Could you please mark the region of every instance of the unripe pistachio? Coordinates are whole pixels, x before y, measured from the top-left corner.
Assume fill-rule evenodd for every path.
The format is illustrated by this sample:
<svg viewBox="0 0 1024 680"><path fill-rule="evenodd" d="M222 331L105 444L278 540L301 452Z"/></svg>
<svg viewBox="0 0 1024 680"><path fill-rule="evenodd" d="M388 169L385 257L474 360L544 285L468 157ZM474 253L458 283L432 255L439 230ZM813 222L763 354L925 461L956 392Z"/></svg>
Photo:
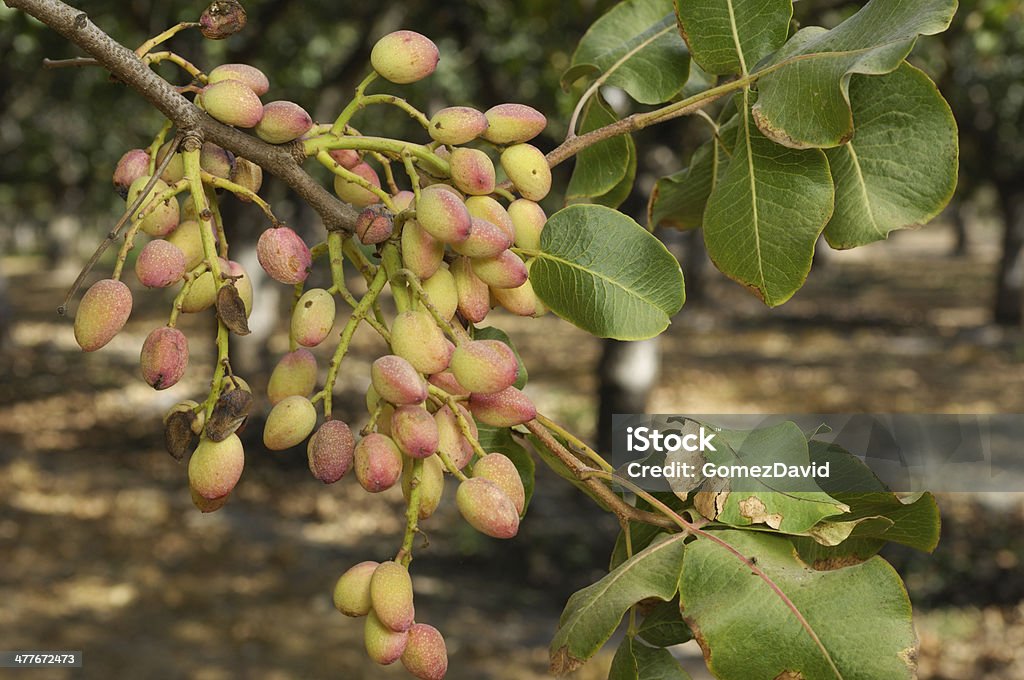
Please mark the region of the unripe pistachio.
<svg viewBox="0 0 1024 680"><path fill-rule="evenodd" d="M514 226L508 211L496 200L490 196L471 196L464 202L472 217L483 219L499 227L506 232L510 239L515 235Z"/></svg>
<svg viewBox="0 0 1024 680"><path fill-rule="evenodd" d="M273 407L268 416L264 429L263 440L266 447L271 450L284 450L299 444L307 438L315 426L317 417L316 410L312 403L305 397L296 395L285 398Z"/></svg>
<svg viewBox="0 0 1024 680"><path fill-rule="evenodd" d="M470 393L469 390L462 386L454 376L450 369L429 376L428 381L432 384L444 390L449 394L455 396L463 396L468 397Z"/></svg>
<svg viewBox="0 0 1024 680"><path fill-rule="evenodd" d="M523 483L515 464L506 456L500 453L491 453L479 459L474 465L472 472L472 477L488 479L500 488L513 502L518 514L522 515L525 505L525 491Z"/></svg>
<svg viewBox="0 0 1024 680"><path fill-rule="evenodd" d="M458 310L464 318L472 323L478 323L485 318L490 309L490 298L487 284L482 281L472 270L470 259L466 257L459 257L451 264L451 271L455 280L459 298Z"/></svg>
<svg viewBox="0 0 1024 680"><path fill-rule="evenodd" d="M143 149L131 149L121 156L117 164L112 178L115 189L122 198L127 198L129 188L136 179L147 174L149 165L149 154Z"/></svg>
<svg viewBox="0 0 1024 680"><path fill-rule="evenodd" d="M168 185L158 178L154 185L132 217L133 222L143 213L147 213L142 220L141 229L150 236L161 237L171 233L179 223L179 205L177 197L173 197L161 202L147 214L151 204L159 195L168 190ZM136 201L150 180L150 175L143 175L135 180L129 188L126 204L130 206Z"/></svg>
<svg viewBox="0 0 1024 680"><path fill-rule="evenodd" d="M531 400L523 393L515 387L511 387L493 394L474 394L470 396L469 407L475 418L481 422L496 427L510 427L528 422L536 417L537 411Z"/></svg>
<svg viewBox="0 0 1024 680"><path fill-rule="evenodd" d="M540 133L546 125L546 117L534 108L525 105L513 103L507 103L492 107L484 113L488 123L488 127L482 136L490 142L501 145L520 143L528 141Z"/></svg>
<svg viewBox="0 0 1024 680"><path fill-rule="evenodd" d="M524 262L512 250L505 250L496 256L492 257L475 258L472 262L473 272L492 289L509 289L516 288L524 284L528 278L528 271Z"/></svg>
<svg viewBox="0 0 1024 680"><path fill-rule="evenodd" d="M406 646L408 637L408 631L394 631L385 626L380 620L372 609L367 617L364 629L364 640L367 653L370 659L381 665L390 665L400 658Z"/></svg>
<svg viewBox="0 0 1024 680"><path fill-rule="evenodd" d="M203 498L212 500L227 496L236 485L242 473L244 465L244 450L241 442L236 434L232 434L218 443L204 437L189 461L188 472L190 486Z"/></svg>
<svg viewBox="0 0 1024 680"><path fill-rule="evenodd" d="M359 484L370 493L382 492L394 486L400 477L402 469L402 455L394 441L388 436L378 433L372 433L362 438L357 444L354 451L354 469Z"/></svg>
<svg viewBox="0 0 1024 680"><path fill-rule="evenodd" d="M228 261L226 270L222 270L222 274L227 276L234 277L234 285L243 303L246 316L250 315L252 311L253 301L253 288L252 281L248 274L240 263L233 261Z"/></svg>
<svg viewBox="0 0 1024 680"><path fill-rule="evenodd" d="M257 244L257 256L261 265L270 276L279 282L291 285L301 283L306 280L313 260L309 249L296 232L286 226L268 228L261 235Z"/></svg>
<svg viewBox="0 0 1024 680"><path fill-rule="evenodd" d="M518 361L513 351L500 341L474 340L460 343L453 354L450 366L453 373L458 382L471 392L489 394L499 392L511 386L515 382L518 370Z"/></svg>
<svg viewBox="0 0 1024 680"><path fill-rule="evenodd" d="M407 190L402 190L392 196L392 202L395 206L396 210L400 212L411 208L415 200L415 196L414 192Z"/></svg>
<svg viewBox="0 0 1024 680"><path fill-rule="evenodd" d="M428 392L425 380L407 360L395 355L384 355L373 362L371 369L372 386L380 397L390 403L398 406L422 403L427 397Z"/></svg>
<svg viewBox="0 0 1024 680"><path fill-rule="evenodd" d="M515 234L515 246L534 251L540 251L540 237L547 218L542 208L536 202L522 198L514 201L509 205L508 212L514 226Z"/></svg>
<svg viewBox="0 0 1024 680"><path fill-rule="evenodd" d="M334 606L341 613L351 617L359 617L367 615L371 611L370 586L371 577L380 563L373 561L365 561L353 566L340 576L335 586L333 597Z"/></svg>
<svg viewBox="0 0 1024 680"><path fill-rule="evenodd" d="M240 81L246 85L258 96L262 96L269 91L269 81L266 75L259 69L250 65L241 63L229 63L220 65L211 70L208 77L208 83L212 84L226 80L235 80Z"/></svg>
<svg viewBox="0 0 1024 680"><path fill-rule="evenodd" d="M534 146L527 144L517 144L506 149L501 153L501 164L509 179L523 198L535 201L541 200L549 193L551 186L551 171L544 154Z"/></svg>
<svg viewBox="0 0 1024 680"><path fill-rule="evenodd" d="M417 222L432 236L445 243L459 243L469 238L472 227L471 217L461 197L442 184L435 184L421 190L419 199L416 203Z"/></svg>
<svg viewBox="0 0 1024 680"><path fill-rule="evenodd" d="M166 237L166 241L177 247L185 255L185 270L190 271L200 264L204 257L200 222L193 220L184 220Z"/></svg>
<svg viewBox="0 0 1024 680"><path fill-rule="evenodd" d="M452 151L449 159L451 179L457 189L471 195L486 195L494 191L495 185L495 168L489 156L484 152L477 149L459 147Z"/></svg>
<svg viewBox="0 0 1024 680"><path fill-rule="evenodd" d="M184 160L180 151L176 151L161 175L160 178L167 183L174 183L180 181L184 176ZM172 143L167 141L159 148L156 158L156 167L161 166L167 154L171 149Z"/></svg>
<svg viewBox="0 0 1024 680"><path fill-rule="evenodd" d="M472 457L474 452L472 446L462 433L454 412L446 405L438 410L434 415L434 419L438 432L438 441L437 450L446 454L458 470L463 468ZM468 422L472 422L472 418L467 412L462 411Z"/></svg>
<svg viewBox="0 0 1024 680"><path fill-rule="evenodd" d="M391 419L391 435L395 443L403 453L413 458L425 458L436 452L438 447L438 429L433 417L424 407L416 405L397 406Z"/></svg>
<svg viewBox="0 0 1024 680"><path fill-rule="evenodd" d="M444 254L444 243L436 239L424 230L416 220L407 220L402 228L401 245L403 264L420 279L427 279L437 272L442 263Z"/></svg>
<svg viewBox="0 0 1024 680"><path fill-rule="evenodd" d="M254 193L258 193L261 188L263 179L263 172L260 166L244 158L236 157L234 166L230 175L230 180ZM236 198L244 202L252 202L251 199L239 194L235 194Z"/></svg>
<svg viewBox="0 0 1024 680"><path fill-rule="evenodd" d="M457 489L456 500L458 508L464 519L474 528L484 534L496 538L506 539L514 537L518 533L519 523L519 515L513 502L497 485L487 479L475 477L462 482Z"/></svg>
<svg viewBox="0 0 1024 680"><path fill-rule="evenodd" d="M376 194L357 183L336 175L334 179L334 191L342 200L360 208L379 202L380 198ZM382 185L377 172L364 161L351 168L351 172L360 177L371 185L379 189Z"/></svg>
<svg viewBox="0 0 1024 680"><path fill-rule="evenodd" d="M539 317L547 313L548 309L537 296L530 281L526 280L522 285L516 288L496 288L491 290L497 302L509 312L521 316Z"/></svg>
<svg viewBox="0 0 1024 680"><path fill-rule="evenodd" d="M230 179L235 165L235 157L233 153L211 142L203 142L200 153L200 165L201 169L214 176L223 179Z"/></svg>
<svg viewBox="0 0 1024 680"><path fill-rule="evenodd" d="M143 344L140 357L140 363L143 376L147 383L158 390L166 389L177 383L184 374L188 363L189 354L187 340L184 334L176 328L162 327L156 329L149 334Z"/></svg>
<svg viewBox="0 0 1024 680"><path fill-rule="evenodd" d="M420 680L443 680L446 676L448 665L447 649L442 634L435 628L427 624L416 623L409 629L407 643L404 651L401 656L402 664L411 675Z"/></svg>
<svg viewBox="0 0 1024 680"><path fill-rule="evenodd" d="M420 492L418 516L421 520L429 518L434 512L440 503L444 488L444 470L443 463L435 454L423 460L418 488ZM402 491L407 503L412 489L412 482L414 465L412 460L407 460L403 469L402 480Z"/></svg>
<svg viewBox="0 0 1024 680"><path fill-rule="evenodd" d="M370 583L370 595L373 610L382 624L394 631L406 631L411 627L414 621L413 586L408 569L396 561L387 561L381 563L373 573Z"/></svg>
<svg viewBox="0 0 1024 680"><path fill-rule="evenodd" d="M504 229L484 219L472 217L472 229L468 238L464 242L452 244L452 248L459 254L474 258L497 256L512 245L512 238Z"/></svg>
<svg viewBox="0 0 1024 680"><path fill-rule="evenodd" d="M398 84L404 84L416 82L432 74L439 60L439 52L437 46L425 36L410 30L401 30L390 33L378 40L371 51L370 62L375 71L388 81Z"/></svg>
<svg viewBox="0 0 1024 680"><path fill-rule="evenodd" d="M307 449L307 457L309 468L315 478L326 484L331 484L341 479L353 466L355 442L351 431L347 424L339 420L327 420L310 438Z"/></svg>
<svg viewBox="0 0 1024 680"><path fill-rule="evenodd" d="M423 280L421 284L428 300L435 307L442 317L450 321L454 317L458 303L458 293L453 276L446 266L442 264L432 276Z"/></svg>
<svg viewBox="0 0 1024 680"><path fill-rule="evenodd" d="M353 149L335 149L327 152L329 156L342 167L350 170L360 163L362 159L357 151Z"/></svg>
<svg viewBox="0 0 1024 680"><path fill-rule="evenodd" d="M315 288L306 291L297 302L291 318L291 334L299 344L308 347L314 347L320 344L329 334L334 325L336 308L333 296L325 289Z"/></svg>
<svg viewBox="0 0 1024 680"><path fill-rule="evenodd" d="M84 295L78 307L74 324L74 332L77 343L86 352L98 350L109 342L124 326L132 310L132 297L128 288L123 282L112 279L104 279L93 284Z"/></svg>
<svg viewBox="0 0 1024 680"><path fill-rule="evenodd" d="M454 145L464 144L480 136L488 127L487 119L483 113L475 109L468 107L457 106L444 108L435 113L429 122L428 131L432 139L443 144Z"/></svg>
<svg viewBox="0 0 1024 680"><path fill-rule="evenodd" d="M258 124L263 114L263 107L259 98L251 88L242 81L233 79L226 79L206 86L201 92L202 100L202 105L212 117L223 123L243 128L251 128Z"/></svg>
<svg viewBox="0 0 1024 680"><path fill-rule="evenodd" d="M317 364L315 356L308 350L304 348L299 348L283 356L272 371L267 388L267 395L271 404L275 405L287 397L294 396L308 397L315 387L317 378Z"/></svg>
<svg viewBox="0 0 1024 680"><path fill-rule="evenodd" d="M282 100L267 103L263 108L263 117L255 127L255 131L258 137L271 144L282 144L293 141L309 131L313 124L311 116L299 104L289 101Z"/></svg>
<svg viewBox="0 0 1024 680"><path fill-rule="evenodd" d="M393 353L405 359L420 373L435 373L447 369L451 354L444 335L434 319L427 311L409 311L397 315L391 328L391 345Z"/></svg>
<svg viewBox="0 0 1024 680"><path fill-rule="evenodd" d="M181 301L181 310L186 313L197 313L210 308L215 304L217 296L217 288L212 272L206 271L194 280L189 290Z"/></svg>
<svg viewBox="0 0 1024 680"><path fill-rule="evenodd" d="M135 261L135 272L140 282L147 287L158 288L167 287L180 280L184 274L186 265L185 256L180 249L163 239L156 239L146 244Z"/></svg>

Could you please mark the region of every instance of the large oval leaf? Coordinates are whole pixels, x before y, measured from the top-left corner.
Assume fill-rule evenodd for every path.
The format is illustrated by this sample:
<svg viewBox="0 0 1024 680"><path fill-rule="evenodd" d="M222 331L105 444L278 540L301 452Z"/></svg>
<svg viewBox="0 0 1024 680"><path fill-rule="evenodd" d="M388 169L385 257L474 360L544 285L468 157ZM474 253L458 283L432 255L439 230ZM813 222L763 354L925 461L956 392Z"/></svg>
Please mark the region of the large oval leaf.
<svg viewBox="0 0 1024 680"><path fill-rule="evenodd" d="M629 217L607 207L596 205L573 205L552 215L542 232L541 249L531 266L530 277L536 293L556 314L596 336L627 340L646 339L657 335L667 328L671 316L678 312L685 300L682 272L674 256L655 238Z"/></svg>
<svg viewBox="0 0 1024 680"><path fill-rule="evenodd" d="M675 0L677 17L694 60L703 69L709 73L722 75L747 74L759 61L779 48L786 40L793 11L792 0Z"/></svg>

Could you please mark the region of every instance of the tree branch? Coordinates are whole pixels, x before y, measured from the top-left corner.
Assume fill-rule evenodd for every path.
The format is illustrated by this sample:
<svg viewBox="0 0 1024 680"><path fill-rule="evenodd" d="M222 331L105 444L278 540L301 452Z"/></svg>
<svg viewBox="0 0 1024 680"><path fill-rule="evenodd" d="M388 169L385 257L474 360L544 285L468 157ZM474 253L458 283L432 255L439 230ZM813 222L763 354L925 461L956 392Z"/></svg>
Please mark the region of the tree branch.
<svg viewBox="0 0 1024 680"><path fill-rule="evenodd" d="M339 200L301 168L299 155L293 146L271 145L241 131L216 121L176 91L174 87L155 73L130 50L113 39L89 20L87 14L58 0L3 0L6 5L34 17L94 57L98 63L157 108L181 130L201 133L203 137L261 166L265 171L280 178L319 214L328 230L352 231L358 213L353 207Z"/></svg>

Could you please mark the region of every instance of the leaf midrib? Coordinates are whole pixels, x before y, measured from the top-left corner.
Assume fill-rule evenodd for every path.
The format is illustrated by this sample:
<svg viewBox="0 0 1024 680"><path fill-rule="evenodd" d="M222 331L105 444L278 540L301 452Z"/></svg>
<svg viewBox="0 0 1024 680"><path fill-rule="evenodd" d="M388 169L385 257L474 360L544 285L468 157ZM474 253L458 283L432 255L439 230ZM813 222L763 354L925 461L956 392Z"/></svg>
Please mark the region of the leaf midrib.
<svg viewBox="0 0 1024 680"><path fill-rule="evenodd" d="M669 314L658 304L650 298L640 294L634 289L627 288L622 284L613 279L609 278L605 275L572 261L554 255L546 251L542 251L536 256L539 258L561 263L567 266L587 273L593 276L609 283L621 290L631 297L637 298L647 303L660 311L666 316Z"/></svg>

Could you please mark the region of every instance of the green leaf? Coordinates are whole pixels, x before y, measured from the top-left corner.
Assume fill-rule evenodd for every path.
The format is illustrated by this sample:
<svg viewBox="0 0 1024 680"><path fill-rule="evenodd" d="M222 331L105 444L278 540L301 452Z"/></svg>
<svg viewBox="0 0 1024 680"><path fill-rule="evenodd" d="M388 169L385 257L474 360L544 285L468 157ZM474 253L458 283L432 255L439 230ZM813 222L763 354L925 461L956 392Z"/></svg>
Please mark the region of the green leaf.
<svg viewBox="0 0 1024 680"><path fill-rule="evenodd" d="M517 376L514 385L517 389L523 389L528 381L528 373L525 365L517 349L508 334L502 330L496 327L485 327L481 328L473 328L472 333L474 339L485 339L498 340L509 346L513 351L518 361Z"/></svg>
<svg viewBox="0 0 1024 680"><path fill-rule="evenodd" d="M846 512L849 508L821 490L814 480L803 477L770 479L747 478L733 479L727 488L728 494L720 505L717 516L709 518L731 526L741 527L762 524L785 533L805 533L826 517ZM750 431L719 431L714 440L717 450L704 452L707 460L718 465L734 465L761 466L782 463L788 466L810 466L807 440L798 426L790 421L773 426Z"/></svg>
<svg viewBox="0 0 1024 680"><path fill-rule="evenodd" d="M753 112L758 126L765 135L779 143L795 148L834 147L849 141L855 132L848 90L852 74L881 75L897 69L913 47L918 35L932 35L946 30L957 8L957 0L872 0L854 15L831 30L811 26L796 33L761 70L776 69L760 78L758 85L760 96Z"/></svg>
<svg viewBox="0 0 1024 680"><path fill-rule="evenodd" d="M607 74L605 84L622 88L635 100L644 104L657 104L668 101L680 91L686 83L689 75L689 56L686 46L678 32L670 0L628 0L617 5L595 22L582 38L573 55L569 69L563 74L562 85L566 88L583 76L594 78Z"/></svg>
<svg viewBox="0 0 1024 680"><path fill-rule="evenodd" d="M610 680L689 680L691 676L683 669L668 650L648 647L634 638L626 637L620 645L612 661L608 678Z"/></svg>
<svg viewBox="0 0 1024 680"><path fill-rule="evenodd" d="M651 193L648 205L648 224L650 228L666 225L683 230L698 228L702 225L705 207L712 190L717 183L719 171L728 159L722 148L718 138L713 138L698 148L691 158L689 167L671 175L659 179Z"/></svg>
<svg viewBox="0 0 1024 680"><path fill-rule="evenodd" d="M541 250L531 266L531 281L537 295L556 314L596 336L627 340L649 339L665 330L684 302L683 278L678 262L663 244L627 216L603 206L574 204L549 217L541 237Z"/></svg>
<svg viewBox="0 0 1024 680"><path fill-rule="evenodd" d="M635 144L627 134L605 140L583 150L577 155L573 172L567 191L567 202L585 202L608 194L618 188L630 174L635 178L636 164ZM617 121L616 115L600 95L595 95L585 106L580 124L581 135ZM626 196L632 186L632 176L626 189ZM617 204L608 206L615 208Z"/></svg>
<svg viewBox="0 0 1024 680"><path fill-rule="evenodd" d="M693 59L703 69L709 73L719 75L746 74L762 59L778 49L786 40L792 15L792 0L675 0L677 17Z"/></svg>
<svg viewBox="0 0 1024 680"><path fill-rule="evenodd" d="M526 515L535 487L535 464L533 459L522 445L513 437L512 432L509 428L498 428L478 423L479 436L478 440L484 450L490 453L501 453L510 459L515 466L523 483L525 494L525 501L522 516Z"/></svg>
<svg viewBox="0 0 1024 680"><path fill-rule="evenodd" d="M635 555L599 581L577 592L570 597L561 616L559 625L551 644L551 670L559 675L573 671L598 651L616 629L628 607L644 599L654 597L668 601L675 595L683 562L684 534L675 534L657 542Z"/></svg>
<svg viewBox="0 0 1024 680"><path fill-rule="evenodd" d="M792 602L820 642L820 646L780 596L733 553L709 539L699 538L687 547L680 584L680 602L683 613L703 651L710 672L724 680L770 680L776 678L885 678L889 680L915 677L916 637L912 626L910 602L900 578L889 564L877 556L857 565L831 571L815 571L802 564L787 538L758 533L732 530L712 533L743 555L756 560L756 564Z"/></svg>
<svg viewBox="0 0 1024 680"><path fill-rule="evenodd" d="M693 639L693 634L683 619L679 607L678 598L671 601L659 603L645 616L637 634L645 641L657 647L667 647L681 644Z"/></svg>
<svg viewBox="0 0 1024 680"><path fill-rule="evenodd" d="M724 274L753 290L770 308L784 303L802 286L810 269L816 241L832 213L834 192L826 156L819 150L793 150L781 146L764 137L752 123L747 105L748 95L745 91L743 98L737 100L740 110L737 139L729 162L719 182L711 192L704 214L704 234L709 257Z"/></svg>
<svg viewBox="0 0 1024 680"><path fill-rule="evenodd" d="M593 202L611 208L617 208L628 199L632 192L635 183L638 166L635 142L630 136L626 136L628 151L628 164L626 174L618 184L605 194L593 197Z"/></svg>
<svg viewBox="0 0 1024 680"><path fill-rule="evenodd" d="M823 233L833 248L851 248L886 238L891 231L926 222L936 216L952 197L957 181L958 156L957 127L951 111L934 84L924 73L905 63L893 73L879 77L856 76L850 82L850 95L856 136L846 144L826 151L836 189L836 211Z"/></svg>

